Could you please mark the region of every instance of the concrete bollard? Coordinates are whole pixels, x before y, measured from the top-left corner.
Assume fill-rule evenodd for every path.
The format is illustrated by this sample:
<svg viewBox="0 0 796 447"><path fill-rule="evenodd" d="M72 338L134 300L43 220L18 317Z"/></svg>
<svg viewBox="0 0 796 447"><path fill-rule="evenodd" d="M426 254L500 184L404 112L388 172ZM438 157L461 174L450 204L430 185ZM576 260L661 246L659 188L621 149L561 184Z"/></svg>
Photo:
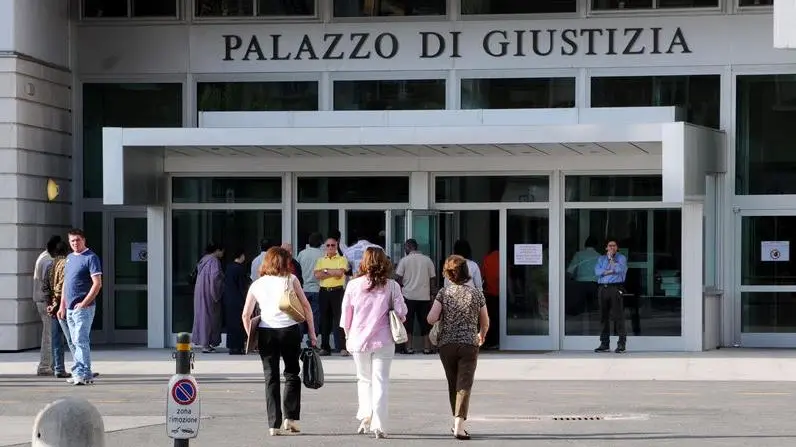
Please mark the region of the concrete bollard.
<svg viewBox="0 0 796 447"><path fill-rule="evenodd" d="M105 431L102 417L98 410L87 399L68 397L50 403L38 413L34 422L32 437L32 447L105 447Z"/></svg>

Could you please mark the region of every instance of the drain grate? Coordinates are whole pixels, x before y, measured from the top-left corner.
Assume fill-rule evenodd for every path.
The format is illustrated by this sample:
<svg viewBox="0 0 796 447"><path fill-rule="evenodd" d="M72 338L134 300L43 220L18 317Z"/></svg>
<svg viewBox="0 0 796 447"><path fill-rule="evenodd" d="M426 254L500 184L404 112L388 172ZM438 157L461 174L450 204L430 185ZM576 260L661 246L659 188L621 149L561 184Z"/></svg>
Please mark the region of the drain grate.
<svg viewBox="0 0 796 447"><path fill-rule="evenodd" d="M647 420L651 417L647 414L594 414L568 415L493 415L477 417L471 417L467 419L473 420L497 422L503 421L506 422L542 422L549 421L564 422L587 421L610 421Z"/></svg>

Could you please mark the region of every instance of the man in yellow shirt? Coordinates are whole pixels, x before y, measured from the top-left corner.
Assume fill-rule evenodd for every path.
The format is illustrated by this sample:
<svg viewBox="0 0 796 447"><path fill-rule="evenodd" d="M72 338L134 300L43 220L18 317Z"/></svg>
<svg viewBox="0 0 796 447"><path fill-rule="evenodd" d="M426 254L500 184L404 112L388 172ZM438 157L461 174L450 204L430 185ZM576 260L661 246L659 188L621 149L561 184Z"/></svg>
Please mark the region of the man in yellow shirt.
<svg viewBox="0 0 796 447"><path fill-rule="evenodd" d="M338 242L332 238L327 238L325 245L325 255L316 261L314 273L320 284L319 297L321 322L320 326L322 337L322 341L320 355L326 356L331 353L330 339L333 332L335 339L335 347L344 357L349 355L345 345L345 338L340 327L341 312L344 290L345 274L349 267L346 258L338 254Z"/></svg>

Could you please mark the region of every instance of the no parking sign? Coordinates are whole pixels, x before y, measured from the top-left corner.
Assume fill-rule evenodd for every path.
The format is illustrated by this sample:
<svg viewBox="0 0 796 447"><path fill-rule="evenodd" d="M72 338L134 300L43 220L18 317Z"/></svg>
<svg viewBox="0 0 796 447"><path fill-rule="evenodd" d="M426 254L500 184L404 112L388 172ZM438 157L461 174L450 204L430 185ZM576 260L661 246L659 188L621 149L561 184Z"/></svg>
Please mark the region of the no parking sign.
<svg viewBox="0 0 796 447"><path fill-rule="evenodd" d="M167 401L166 424L167 432L168 436L174 439L188 439L197 437L199 430L199 425L201 408L197 383L193 377L189 375L184 375L176 374L170 380L167 389Z"/></svg>

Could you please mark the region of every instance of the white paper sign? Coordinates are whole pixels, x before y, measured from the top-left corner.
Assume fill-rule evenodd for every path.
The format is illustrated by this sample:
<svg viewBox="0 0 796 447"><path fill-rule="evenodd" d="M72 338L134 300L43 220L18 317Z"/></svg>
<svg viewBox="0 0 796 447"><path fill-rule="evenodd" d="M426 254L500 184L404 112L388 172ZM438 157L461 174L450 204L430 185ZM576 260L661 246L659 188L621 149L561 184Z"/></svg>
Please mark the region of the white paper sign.
<svg viewBox="0 0 796 447"><path fill-rule="evenodd" d="M764 262L785 262L789 261L789 241L761 241L761 260Z"/></svg>
<svg viewBox="0 0 796 447"><path fill-rule="evenodd" d="M543 244L514 244L514 265L543 265Z"/></svg>
<svg viewBox="0 0 796 447"><path fill-rule="evenodd" d="M131 262L146 262L148 254L147 249L147 242L131 242Z"/></svg>

